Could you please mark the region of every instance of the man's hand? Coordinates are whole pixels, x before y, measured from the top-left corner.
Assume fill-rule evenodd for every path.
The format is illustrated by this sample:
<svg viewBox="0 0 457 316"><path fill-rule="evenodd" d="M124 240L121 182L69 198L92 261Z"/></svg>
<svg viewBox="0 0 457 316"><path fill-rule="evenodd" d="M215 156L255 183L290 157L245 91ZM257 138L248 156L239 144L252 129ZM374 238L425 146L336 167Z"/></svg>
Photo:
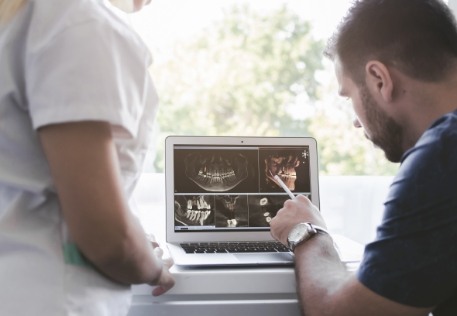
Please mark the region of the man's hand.
<svg viewBox="0 0 457 316"><path fill-rule="evenodd" d="M297 287L303 313L307 315L356 316L382 316L391 315L426 316L433 308L420 308L403 305L383 297L373 292L358 281L356 276L352 273L348 272L342 263L333 245L331 238L321 236L295 249L295 268L297 279ZM293 199L287 200L270 223L272 236L287 246L287 238L290 231L297 223L308 222L326 228L325 223L318 209L309 199L302 195L298 195Z"/></svg>
<svg viewBox="0 0 457 316"><path fill-rule="evenodd" d="M288 245L287 238L290 231L297 223L308 222L326 228L325 222L318 208L314 205L311 202L308 198L302 195L298 195L293 199L285 201L283 208L280 209L270 223L271 229L271 235L286 246Z"/></svg>

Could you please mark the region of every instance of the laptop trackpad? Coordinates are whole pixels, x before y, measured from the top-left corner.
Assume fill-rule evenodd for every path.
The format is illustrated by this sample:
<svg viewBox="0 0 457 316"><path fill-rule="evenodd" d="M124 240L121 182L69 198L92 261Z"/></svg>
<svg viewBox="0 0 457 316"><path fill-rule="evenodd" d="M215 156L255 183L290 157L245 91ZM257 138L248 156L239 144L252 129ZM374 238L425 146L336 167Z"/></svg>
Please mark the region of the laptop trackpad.
<svg viewBox="0 0 457 316"><path fill-rule="evenodd" d="M293 265L293 255L290 253L274 253L268 254L262 253L256 254L258 253L238 253L234 254L235 258L241 263L267 264L288 264Z"/></svg>

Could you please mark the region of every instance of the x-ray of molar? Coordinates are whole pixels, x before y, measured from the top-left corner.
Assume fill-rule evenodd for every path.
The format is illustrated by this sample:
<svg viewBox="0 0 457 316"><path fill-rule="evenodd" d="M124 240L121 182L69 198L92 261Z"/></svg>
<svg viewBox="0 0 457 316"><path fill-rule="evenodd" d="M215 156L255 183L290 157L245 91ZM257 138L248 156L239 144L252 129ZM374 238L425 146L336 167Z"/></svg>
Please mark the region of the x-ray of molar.
<svg viewBox="0 0 457 316"><path fill-rule="evenodd" d="M277 195L273 196L249 196L249 206L250 210L249 217L249 222L251 227L268 227L270 222L280 208L282 208L285 201L289 199L288 195Z"/></svg>
<svg viewBox="0 0 457 316"><path fill-rule="evenodd" d="M248 214L247 195L222 195L220 196L216 196L216 205L215 209L216 217L216 227L246 227L248 224Z"/></svg>
<svg viewBox="0 0 457 316"><path fill-rule="evenodd" d="M175 223L178 227L179 225L188 226L214 226L214 211L212 207L212 203L209 201L213 199L211 196L197 195L192 196L180 196L175 198Z"/></svg>
<svg viewBox="0 0 457 316"><path fill-rule="evenodd" d="M185 160L185 175L201 188L210 192L224 192L232 189L235 187L248 177L248 162L246 157L239 153L221 152L216 151L211 153L193 153L188 155Z"/></svg>

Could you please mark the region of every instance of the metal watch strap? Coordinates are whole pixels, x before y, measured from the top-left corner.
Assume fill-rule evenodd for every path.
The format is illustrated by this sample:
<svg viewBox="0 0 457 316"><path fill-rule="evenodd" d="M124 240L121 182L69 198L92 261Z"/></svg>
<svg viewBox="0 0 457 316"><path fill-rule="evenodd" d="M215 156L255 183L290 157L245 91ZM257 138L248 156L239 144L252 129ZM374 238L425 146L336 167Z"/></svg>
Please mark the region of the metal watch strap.
<svg viewBox="0 0 457 316"><path fill-rule="evenodd" d="M326 234L330 235L328 231L325 229L319 226L312 224L308 222L307 224L308 224L313 228L315 229L317 233Z"/></svg>
<svg viewBox="0 0 457 316"><path fill-rule="evenodd" d="M299 225L305 225L310 228L311 228L312 234L309 235L309 237L295 243L290 243L289 239L288 241L290 250L293 252L298 245L312 238L314 235L319 234L329 234L327 230L319 226L312 224L308 222L303 222L298 224L292 229Z"/></svg>

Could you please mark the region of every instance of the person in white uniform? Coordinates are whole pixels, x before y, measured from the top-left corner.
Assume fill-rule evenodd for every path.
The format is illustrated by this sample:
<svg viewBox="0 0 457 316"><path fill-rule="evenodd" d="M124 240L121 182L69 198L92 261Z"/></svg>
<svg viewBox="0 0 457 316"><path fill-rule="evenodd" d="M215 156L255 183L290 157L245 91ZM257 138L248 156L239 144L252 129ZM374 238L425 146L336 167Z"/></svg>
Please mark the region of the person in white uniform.
<svg viewBox="0 0 457 316"><path fill-rule="evenodd" d="M150 138L157 105L157 96L147 69L151 62L150 53L137 34L129 28L120 11L106 0L0 0L0 307L0 315L98 315L127 315L131 299L130 285L143 283L154 285L153 295L162 295L175 284L169 271L172 261L163 258L159 245L150 242L136 217L131 212L128 201L139 175ZM148 0L126 0L132 3L131 10L140 10Z"/></svg>

